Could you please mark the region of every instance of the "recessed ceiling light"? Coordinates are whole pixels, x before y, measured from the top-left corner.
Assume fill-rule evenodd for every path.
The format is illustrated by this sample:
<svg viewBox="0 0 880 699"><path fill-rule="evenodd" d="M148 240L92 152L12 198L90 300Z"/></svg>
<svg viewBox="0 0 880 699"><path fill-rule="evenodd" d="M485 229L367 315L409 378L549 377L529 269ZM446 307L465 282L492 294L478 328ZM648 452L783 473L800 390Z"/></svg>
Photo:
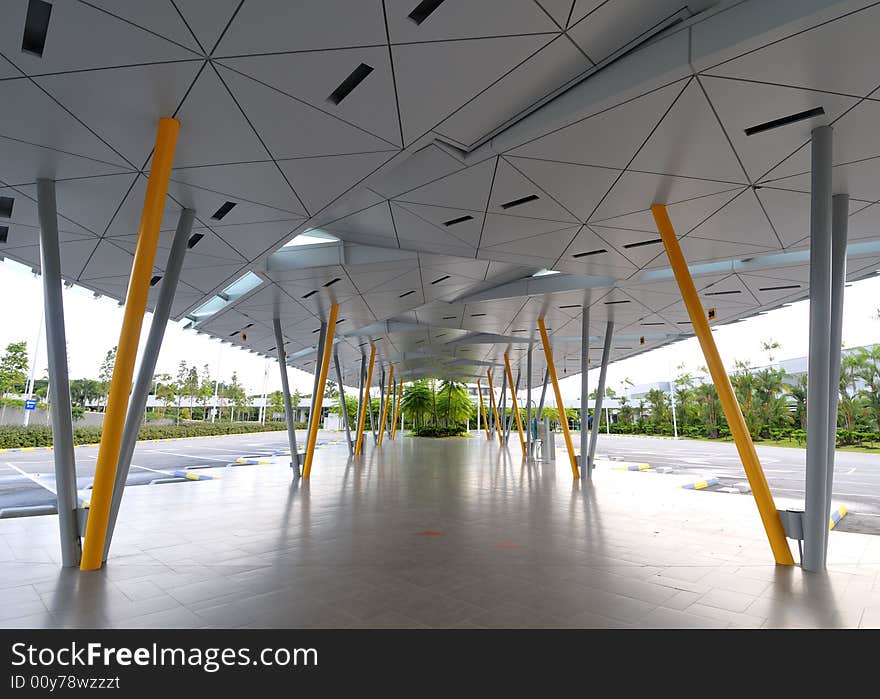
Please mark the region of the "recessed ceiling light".
<svg viewBox="0 0 880 699"><path fill-rule="evenodd" d="M630 300L615 300L611 301L607 301L603 304L606 305L627 304L631 302Z"/></svg>
<svg viewBox="0 0 880 699"><path fill-rule="evenodd" d="M415 290L411 290L409 291L399 295L399 298L403 298L415 293Z"/></svg>
<svg viewBox="0 0 880 699"><path fill-rule="evenodd" d="M226 201L211 217L214 220L221 220L236 206L235 202Z"/></svg>
<svg viewBox="0 0 880 699"><path fill-rule="evenodd" d="M419 25L427 19L445 0L423 0L409 13L408 17L417 25Z"/></svg>
<svg viewBox="0 0 880 699"><path fill-rule="evenodd" d="M431 285L435 285L446 280L450 278L450 275L445 275L431 282Z"/></svg>
<svg viewBox="0 0 880 699"><path fill-rule="evenodd" d="M539 199L538 195L533 194L527 196L506 202L501 204L501 208L505 210L523 205Z"/></svg>
<svg viewBox="0 0 880 699"><path fill-rule="evenodd" d="M0 226L0 244L6 244L8 239L9 226Z"/></svg>
<svg viewBox="0 0 880 699"><path fill-rule="evenodd" d="M10 219L12 217L12 213L14 204L14 198L4 196L0 198L0 218Z"/></svg>
<svg viewBox="0 0 880 699"><path fill-rule="evenodd" d="M39 0L29 0L26 15L21 49L24 53L29 53L38 57L42 57L46 41L52 8L52 4Z"/></svg>
<svg viewBox="0 0 880 699"><path fill-rule="evenodd" d="M446 221L443 225L448 227L456 225L473 219L474 217L470 215L466 215Z"/></svg>
<svg viewBox="0 0 880 699"><path fill-rule="evenodd" d="M599 249L590 251L574 254L572 258L581 258L600 254L607 253L607 249Z"/></svg>
<svg viewBox="0 0 880 699"><path fill-rule="evenodd" d="M765 292L766 291L773 291L782 290L797 289L801 288L801 284L794 284L790 285L785 285L766 287L759 288L759 291Z"/></svg>
<svg viewBox="0 0 880 699"><path fill-rule="evenodd" d="M636 242L623 245L624 249L629 249L641 247L650 245L661 244L663 239L658 238L654 239Z"/></svg>
<svg viewBox="0 0 880 699"><path fill-rule="evenodd" d="M540 270L532 275L532 277L539 277L555 275L561 273L560 271L547 269L546 268Z"/></svg>
<svg viewBox="0 0 880 699"><path fill-rule="evenodd" d="M727 291L704 292L704 295L709 296L717 296L730 295L734 295L742 293L741 290L729 290Z"/></svg>
<svg viewBox="0 0 880 699"><path fill-rule="evenodd" d="M190 237L187 243L187 248L190 249L194 248L201 240L204 236L204 234L198 233L193 233Z"/></svg>
<svg viewBox="0 0 880 699"><path fill-rule="evenodd" d="M322 285L326 288L331 286L336 283L340 281L340 278L335 278Z"/></svg>
<svg viewBox="0 0 880 699"><path fill-rule="evenodd" d="M301 297L302 299L306 299L312 296L313 295L318 293L318 289L316 289L309 292L308 292Z"/></svg>
<svg viewBox="0 0 880 699"><path fill-rule="evenodd" d="M152 287L156 285L162 278L162 275L154 275L150 280L149 285Z"/></svg>
<svg viewBox="0 0 880 699"><path fill-rule="evenodd" d="M372 67L361 62L340 84L328 97L328 101L335 105L339 104L373 71Z"/></svg>
<svg viewBox="0 0 880 699"><path fill-rule="evenodd" d="M810 119L814 117L821 116L825 114L824 108L820 106L800 112L772 120L744 129L744 133L749 136L764 132L797 122Z"/></svg>

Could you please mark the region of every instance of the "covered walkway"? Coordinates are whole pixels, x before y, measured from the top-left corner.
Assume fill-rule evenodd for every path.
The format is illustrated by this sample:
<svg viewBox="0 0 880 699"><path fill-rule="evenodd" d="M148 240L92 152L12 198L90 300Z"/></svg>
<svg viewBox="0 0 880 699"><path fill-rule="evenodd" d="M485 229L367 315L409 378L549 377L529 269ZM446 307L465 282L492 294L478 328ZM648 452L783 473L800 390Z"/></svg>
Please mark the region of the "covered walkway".
<svg viewBox="0 0 880 699"><path fill-rule="evenodd" d="M0 521L0 588L4 600L2 626L43 627L645 627L880 627L880 537L832 532L827 575L808 574L796 567L776 567L768 556L766 540L751 498L680 490L666 476L596 469L592 482L573 481L562 448L555 463L528 464L481 433L469 439L396 439L379 448L368 446L361 461L349 461L345 444L317 451L311 480L291 479L286 457L276 464L228 470L221 481L129 489L121 512L114 554L102 571L83 572L60 567L56 520L46 517Z"/></svg>

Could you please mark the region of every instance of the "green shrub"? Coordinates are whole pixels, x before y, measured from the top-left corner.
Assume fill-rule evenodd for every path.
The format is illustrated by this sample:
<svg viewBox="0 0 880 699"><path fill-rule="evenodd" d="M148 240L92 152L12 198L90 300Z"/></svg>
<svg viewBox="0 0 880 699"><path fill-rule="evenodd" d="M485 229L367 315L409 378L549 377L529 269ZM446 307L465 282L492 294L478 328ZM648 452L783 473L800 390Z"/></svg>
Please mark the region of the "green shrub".
<svg viewBox="0 0 880 699"><path fill-rule="evenodd" d="M460 436L466 434L466 427L463 425L454 425L442 427L427 425L415 429L411 432L414 436L421 437L442 438L447 437Z"/></svg>
<svg viewBox="0 0 880 699"><path fill-rule="evenodd" d="M269 423L262 425L256 422L251 423L209 422L183 422L179 425L143 425L139 431L139 439L165 439L187 437L250 433L285 430L285 423ZM27 427L21 426L0 426L0 448L42 447L52 445L52 432L50 427L43 425L31 425ZM74 444L90 444L99 442L101 437L101 427L80 426L74 428Z"/></svg>

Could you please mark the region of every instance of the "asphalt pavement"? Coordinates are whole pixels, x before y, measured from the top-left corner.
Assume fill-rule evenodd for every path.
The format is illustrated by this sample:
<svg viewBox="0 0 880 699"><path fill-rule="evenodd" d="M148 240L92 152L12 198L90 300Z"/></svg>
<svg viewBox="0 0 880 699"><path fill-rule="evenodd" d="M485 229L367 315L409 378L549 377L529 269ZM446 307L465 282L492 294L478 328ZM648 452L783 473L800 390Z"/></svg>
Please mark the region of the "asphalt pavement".
<svg viewBox="0 0 880 699"><path fill-rule="evenodd" d="M244 456L265 456L288 447L286 433L280 431L161 442L139 442L136 448L127 485L138 485L173 476L174 471L198 468L222 468ZM708 476L718 477L721 487L747 481L733 443L600 434L596 453L633 461L645 461L655 468L671 468L674 476L691 474L697 479ZM846 504L851 515L846 518L850 527L867 522L867 529L860 525L860 531L880 530L880 455L837 451L833 493L835 500ZM8 452L0 455L0 509L32 505L54 504L54 469L52 451L38 450L29 452ZM773 494L780 499L798 501L804 498L805 449L768 447L758 445L757 450ZM81 493L86 493L92 482L98 447L76 448L78 484ZM337 442L345 439L342 433L320 431L319 442ZM305 442L305 431L299 431L296 436L301 449ZM716 492L717 497L741 497ZM694 496L704 496L710 494L700 492ZM864 515L862 520L852 514Z"/></svg>

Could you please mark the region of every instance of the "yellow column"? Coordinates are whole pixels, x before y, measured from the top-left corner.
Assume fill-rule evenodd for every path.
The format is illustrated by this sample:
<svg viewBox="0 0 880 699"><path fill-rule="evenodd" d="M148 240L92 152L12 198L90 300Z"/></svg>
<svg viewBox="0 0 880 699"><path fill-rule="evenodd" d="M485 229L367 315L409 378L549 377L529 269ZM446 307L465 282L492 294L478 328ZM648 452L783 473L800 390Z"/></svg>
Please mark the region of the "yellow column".
<svg viewBox="0 0 880 699"><path fill-rule="evenodd" d="M386 396L380 420L378 439L378 446L382 445L386 424L386 419L392 392L394 372L393 363L390 367L389 377L387 385Z"/></svg>
<svg viewBox="0 0 880 699"><path fill-rule="evenodd" d="M488 423L483 400L482 395L480 380L477 381L480 411L482 416L483 422L487 437L487 439L491 439L491 437Z"/></svg>
<svg viewBox="0 0 880 699"><path fill-rule="evenodd" d="M729 378L718 352L708 321L665 206L656 203L651 209L679 288L725 414L764 526L776 563L782 565L794 565L792 554L763 470Z"/></svg>
<svg viewBox="0 0 880 699"><path fill-rule="evenodd" d="M94 479L81 561L81 570L95 570L101 568L108 523L109 513L126 413L143 318L145 312L167 191L180 124L176 119L162 118L159 122L150 173L139 228L115 362L110 385Z"/></svg>
<svg viewBox="0 0 880 699"><path fill-rule="evenodd" d="M510 387L512 402L512 409L514 413L520 439L523 456L526 457L527 451L522 424L516 400L515 389L508 354L505 352L504 357L508 382Z"/></svg>
<svg viewBox="0 0 880 699"><path fill-rule="evenodd" d="M572 472L575 479L580 477L577 459L574 449L568 425L568 422L561 395L549 340L543 318L539 318L538 323L544 352L548 370L554 391L559 420L561 424L570 462Z"/></svg>
<svg viewBox="0 0 880 699"><path fill-rule="evenodd" d="M308 437L303 474L303 478L309 478L313 460L322 408L323 400L333 347L333 341L338 312L338 304L333 303L331 307L324 344L324 349L319 376L317 393L314 402L314 413Z"/></svg>
<svg viewBox="0 0 880 699"><path fill-rule="evenodd" d="M502 431L500 428L501 424L499 418L497 407L494 394L494 388L492 380L491 371L487 370L487 377L490 390L490 401L492 410L494 415L495 429L499 437L499 444L503 447L503 436Z"/></svg>
<svg viewBox="0 0 880 699"><path fill-rule="evenodd" d="M397 419L399 415L399 410L402 397L403 385L403 378L401 378L399 382L398 391L395 402L394 417L393 415L391 438L394 441L398 422Z"/></svg>
<svg viewBox="0 0 880 699"><path fill-rule="evenodd" d="M366 415L369 400L370 400L369 392L371 384L373 370L376 351L376 347L372 346L369 360L368 369L364 391L364 397L362 402L361 411L359 418L358 427L355 450L355 457L361 454Z"/></svg>

